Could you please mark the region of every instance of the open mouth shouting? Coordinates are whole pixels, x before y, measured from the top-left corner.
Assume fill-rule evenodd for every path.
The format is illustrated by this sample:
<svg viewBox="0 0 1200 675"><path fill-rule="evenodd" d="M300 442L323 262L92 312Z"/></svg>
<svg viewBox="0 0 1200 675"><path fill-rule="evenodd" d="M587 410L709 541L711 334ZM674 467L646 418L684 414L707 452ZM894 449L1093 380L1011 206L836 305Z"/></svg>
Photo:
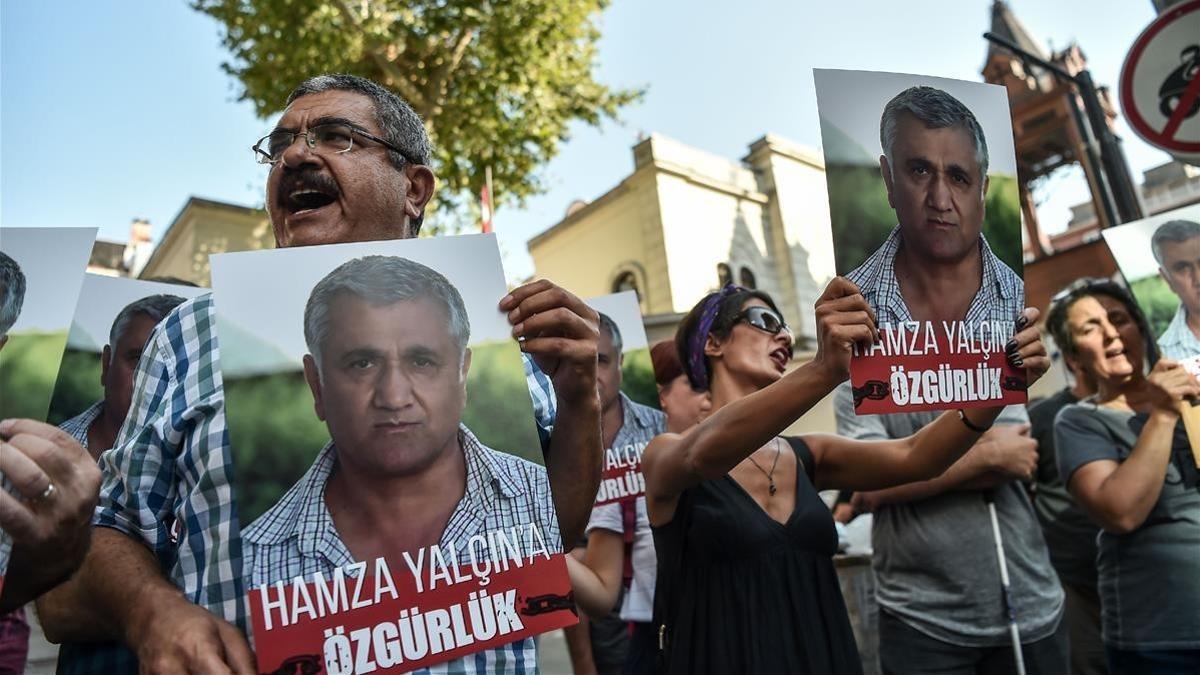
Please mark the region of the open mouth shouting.
<svg viewBox="0 0 1200 675"><path fill-rule="evenodd" d="M792 357L792 353L788 348L780 347L770 353L770 357L776 367L781 373L785 371L787 365L790 361Z"/></svg>
<svg viewBox="0 0 1200 675"><path fill-rule="evenodd" d="M327 175L313 171L302 171L281 176L277 201L280 208L290 217L304 217L315 214L337 201L340 191L335 181Z"/></svg>

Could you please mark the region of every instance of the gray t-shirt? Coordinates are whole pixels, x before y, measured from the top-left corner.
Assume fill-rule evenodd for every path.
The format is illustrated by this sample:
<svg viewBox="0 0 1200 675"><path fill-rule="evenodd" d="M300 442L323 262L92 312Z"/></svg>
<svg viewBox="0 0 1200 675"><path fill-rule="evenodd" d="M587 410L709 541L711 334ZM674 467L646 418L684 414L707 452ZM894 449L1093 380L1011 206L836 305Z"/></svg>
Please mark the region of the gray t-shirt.
<svg viewBox="0 0 1200 675"><path fill-rule="evenodd" d="M952 491L923 500L881 507L875 511L872 535L874 552L873 559L879 605L913 628L944 642L967 647L1002 646L1009 642L1008 622L1004 610L999 568L988 509L981 491ZM1014 610L1023 643L1043 639L1055 632L1063 612L1064 594L1052 566L1033 508L1023 486L1016 480L994 489L995 503L1006 556ZM850 385L846 382L835 391L838 434L863 441L905 438L935 420L941 412L924 412L883 415L855 415ZM996 424L1024 424L1029 420L1023 406L1008 406Z"/></svg>
<svg viewBox="0 0 1200 675"><path fill-rule="evenodd" d="M1185 478L1187 468L1181 463L1193 461L1185 442L1175 444L1159 498L1142 526L1130 534L1120 535L1102 531L1099 536L1098 572L1102 614L1102 629L1105 643L1121 649L1200 649L1200 486ZM1064 408L1057 417L1055 431L1060 475L1068 482L1078 468L1093 461L1108 460L1121 462L1128 458L1138 439L1130 424L1135 416L1129 412L1110 409L1085 401Z"/></svg>
<svg viewBox="0 0 1200 675"><path fill-rule="evenodd" d="M1052 563L1063 583L1095 590L1097 581L1096 566L1098 526L1091 521L1069 493L1059 475L1055 449L1054 422L1060 409L1077 401L1069 389L1064 389L1028 408L1032 436L1038 443L1038 459L1036 475L1036 489L1033 504L1041 525Z"/></svg>

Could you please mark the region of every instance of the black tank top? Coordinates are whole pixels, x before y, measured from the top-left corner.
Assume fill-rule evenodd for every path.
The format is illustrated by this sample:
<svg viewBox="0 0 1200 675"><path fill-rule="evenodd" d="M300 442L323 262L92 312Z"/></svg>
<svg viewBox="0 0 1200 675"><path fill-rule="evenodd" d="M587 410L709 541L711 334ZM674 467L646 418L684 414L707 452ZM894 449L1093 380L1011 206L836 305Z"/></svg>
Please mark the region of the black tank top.
<svg viewBox="0 0 1200 675"><path fill-rule="evenodd" d="M837 536L832 515L812 485L813 456L800 438L787 438L803 470L798 470L794 509L786 524L777 523L729 474L687 489L680 497L672 521L652 528L658 561L654 623L664 631L663 673L768 673L860 674L861 664L832 559L837 550Z"/></svg>

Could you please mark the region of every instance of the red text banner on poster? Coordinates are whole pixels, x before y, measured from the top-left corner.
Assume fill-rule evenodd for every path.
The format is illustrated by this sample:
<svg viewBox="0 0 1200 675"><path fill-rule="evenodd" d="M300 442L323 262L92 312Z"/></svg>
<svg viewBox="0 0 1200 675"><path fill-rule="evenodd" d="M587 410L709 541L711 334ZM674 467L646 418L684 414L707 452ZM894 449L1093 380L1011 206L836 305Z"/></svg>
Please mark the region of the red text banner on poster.
<svg viewBox="0 0 1200 675"><path fill-rule="evenodd" d="M645 493L645 482L641 470L641 458L648 441L638 441L633 443L613 447L605 450L605 463L600 487L595 504L600 505L633 500Z"/></svg>
<svg viewBox="0 0 1200 675"><path fill-rule="evenodd" d="M480 564L443 567L406 559L404 569L395 569L379 558L373 565L360 563L335 570L331 578L307 578L253 589L248 593L259 673L327 673L331 675L356 675L362 673L406 672L504 645L535 635L578 623L563 554L528 558L520 565L481 573Z"/></svg>
<svg viewBox="0 0 1200 675"><path fill-rule="evenodd" d="M851 377L856 413L861 414L880 414L1019 404L1025 403L1027 382L1024 370L1012 367L1005 356L1005 345L1013 336L1012 322L925 321L903 323L881 327L881 340L870 348L857 348L851 363Z"/></svg>

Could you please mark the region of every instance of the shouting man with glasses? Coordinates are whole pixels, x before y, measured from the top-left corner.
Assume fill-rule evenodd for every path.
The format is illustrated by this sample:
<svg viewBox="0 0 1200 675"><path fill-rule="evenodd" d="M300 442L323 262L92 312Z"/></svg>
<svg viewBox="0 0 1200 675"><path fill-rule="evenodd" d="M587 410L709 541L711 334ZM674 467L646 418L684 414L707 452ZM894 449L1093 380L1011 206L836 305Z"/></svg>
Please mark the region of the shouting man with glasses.
<svg viewBox="0 0 1200 675"><path fill-rule="evenodd" d="M247 625L240 539L232 495L232 467L211 295L183 303L153 331L138 370L133 407L113 450L101 461L104 477L92 548L80 572L44 606L43 623L52 639L85 642L119 639L135 651L143 673L253 673L253 657L238 625ZM429 141L423 123L407 103L374 82L346 74L312 77L293 91L276 129L253 147L260 161L271 164L266 202L277 245L286 247L414 237L435 186ZM562 538L572 542L580 537L599 484L601 450L599 404L596 387L597 315L577 298L543 279L519 287L500 301L526 354L526 368ZM60 672L137 672L136 661L101 647L96 652L60 666ZM472 673L481 662L469 659L437 667ZM536 658L528 658L526 667L536 670ZM514 646L533 654L533 644Z"/></svg>

